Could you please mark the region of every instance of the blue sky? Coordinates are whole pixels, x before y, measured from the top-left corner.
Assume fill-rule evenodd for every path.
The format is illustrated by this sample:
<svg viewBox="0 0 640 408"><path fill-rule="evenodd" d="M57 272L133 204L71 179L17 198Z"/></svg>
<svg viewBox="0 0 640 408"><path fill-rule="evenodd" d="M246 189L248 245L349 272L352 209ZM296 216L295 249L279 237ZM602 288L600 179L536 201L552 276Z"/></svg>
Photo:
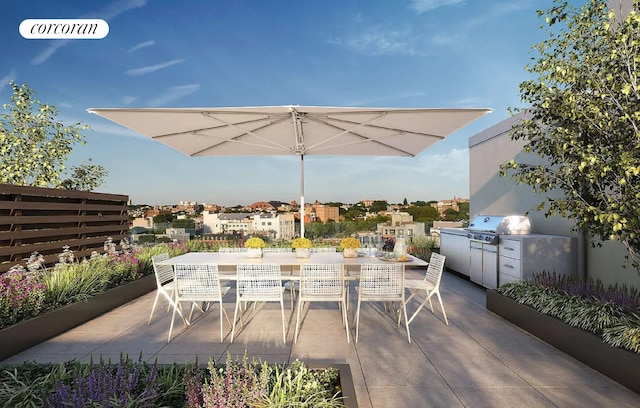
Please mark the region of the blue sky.
<svg viewBox="0 0 640 408"><path fill-rule="evenodd" d="M90 107L206 107L283 105L355 106L362 107L489 108L496 110L412 158L306 157L305 162L305 201L357 202L362 199L380 199L394 202L468 197L468 138L508 117L507 108L520 106L518 85L529 76L524 68L533 55L531 46L547 37L535 10L552 6L552 0L464 0L222 1L117 0L100 2L72 1L57 2L5 0L0 8L0 34L4 44L0 68L0 102L10 101L9 80L32 87L41 101L58 107L60 120L71 123L81 121L93 129L85 133L87 145L76 147L68 165L77 165L90 158L110 171L106 183L96 191L129 195L134 204L167 204L185 200L226 205L247 204L261 200L299 201L299 159L295 157L192 158L86 111ZM34 18L101 18L109 23L109 34L102 40L30 40L22 38L17 28L23 20Z"/></svg>

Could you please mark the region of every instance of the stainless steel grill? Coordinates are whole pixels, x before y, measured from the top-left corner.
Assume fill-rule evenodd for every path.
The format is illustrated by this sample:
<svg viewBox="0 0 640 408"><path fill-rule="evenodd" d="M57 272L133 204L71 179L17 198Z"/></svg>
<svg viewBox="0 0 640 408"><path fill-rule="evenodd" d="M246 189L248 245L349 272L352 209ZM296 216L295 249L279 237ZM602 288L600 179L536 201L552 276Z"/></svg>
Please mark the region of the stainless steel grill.
<svg viewBox="0 0 640 408"><path fill-rule="evenodd" d="M521 234L530 234L531 228L529 218L525 216L513 215L506 216L486 215L477 215L471 221L468 228L467 236L470 240L479 241L487 244L494 245L498 244L500 235Z"/></svg>
<svg viewBox="0 0 640 408"><path fill-rule="evenodd" d="M467 236L469 238L470 260L470 280L483 286L495 290L498 286L498 246L500 239L500 235L529 234L531 231L530 223L528 217L515 215L506 216L478 215L473 218L469 224Z"/></svg>

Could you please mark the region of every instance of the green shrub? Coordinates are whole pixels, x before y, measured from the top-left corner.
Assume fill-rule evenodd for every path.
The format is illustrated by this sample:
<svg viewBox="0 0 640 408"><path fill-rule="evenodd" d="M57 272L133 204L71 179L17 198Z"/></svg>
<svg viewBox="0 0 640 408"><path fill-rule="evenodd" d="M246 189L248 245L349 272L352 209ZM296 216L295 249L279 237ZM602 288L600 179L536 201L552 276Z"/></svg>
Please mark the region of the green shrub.
<svg viewBox="0 0 640 408"><path fill-rule="evenodd" d="M531 307L539 312L556 318L571 326L580 328L600 336L610 345L636 352L640 352L640 318L638 312L627 313L622 305L611 301L603 301L594 297L586 297L574 294L570 294L557 288L535 283L535 281L526 280L507 283L497 289L498 293Z"/></svg>

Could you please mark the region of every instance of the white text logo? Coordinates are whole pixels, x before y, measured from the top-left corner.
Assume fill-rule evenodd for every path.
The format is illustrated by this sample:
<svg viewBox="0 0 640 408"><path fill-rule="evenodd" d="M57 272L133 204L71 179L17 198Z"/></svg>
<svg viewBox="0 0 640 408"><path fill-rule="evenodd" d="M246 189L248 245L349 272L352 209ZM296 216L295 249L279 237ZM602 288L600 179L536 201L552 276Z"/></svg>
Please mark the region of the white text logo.
<svg viewBox="0 0 640 408"><path fill-rule="evenodd" d="M19 29L21 35L27 39L101 39L107 36L109 29L108 23L101 19L26 19L20 24Z"/></svg>

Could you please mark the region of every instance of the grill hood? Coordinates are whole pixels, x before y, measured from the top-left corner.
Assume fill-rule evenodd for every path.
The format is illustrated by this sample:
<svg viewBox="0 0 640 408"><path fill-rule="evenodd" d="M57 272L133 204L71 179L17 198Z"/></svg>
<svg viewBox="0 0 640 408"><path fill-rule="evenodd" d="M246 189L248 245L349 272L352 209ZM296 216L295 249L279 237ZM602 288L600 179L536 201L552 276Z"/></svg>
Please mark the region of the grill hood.
<svg viewBox="0 0 640 408"><path fill-rule="evenodd" d="M531 228L529 218L525 216L515 215L476 215L471 221L468 228L469 231L508 235L511 234L528 234L531 232Z"/></svg>

